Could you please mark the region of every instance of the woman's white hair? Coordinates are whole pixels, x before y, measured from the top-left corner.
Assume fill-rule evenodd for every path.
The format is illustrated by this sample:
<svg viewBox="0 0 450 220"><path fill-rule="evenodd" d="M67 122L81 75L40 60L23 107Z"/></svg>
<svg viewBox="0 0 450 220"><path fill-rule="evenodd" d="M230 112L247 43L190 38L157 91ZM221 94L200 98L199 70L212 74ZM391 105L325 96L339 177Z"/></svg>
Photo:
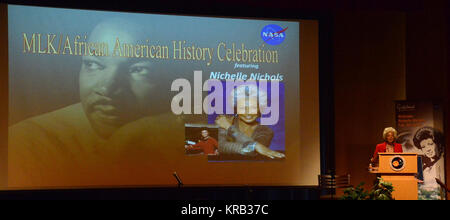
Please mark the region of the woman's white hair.
<svg viewBox="0 0 450 220"><path fill-rule="evenodd" d="M254 84L244 84L239 86L238 86L231 91L230 97L232 105L239 108L241 106L236 106L238 102L241 98L248 99L248 103L253 103L255 100L258 108L267 106L267 94L265 91L261 91L263 90L258 91L258 87ZM235 99L236 103L235 105L234 101Z"/></svg>
<svg viewBox="0 0 450 220"><path fill-rule="evenodd" d="M394 136L395 140L396 139L398 138L397 133L397 131L392 127L388 127L384 129L383 134L383 139L386 140L386 135L387 137L388 133L391 133L392 132Z"/></svg>

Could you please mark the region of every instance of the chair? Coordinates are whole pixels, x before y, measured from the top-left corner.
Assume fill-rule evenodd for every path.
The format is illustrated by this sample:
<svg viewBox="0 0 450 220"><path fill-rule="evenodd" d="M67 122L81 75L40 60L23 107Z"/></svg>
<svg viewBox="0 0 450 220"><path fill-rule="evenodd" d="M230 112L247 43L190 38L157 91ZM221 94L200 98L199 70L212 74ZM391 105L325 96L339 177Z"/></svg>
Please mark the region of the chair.
<svg viewBox="0 0 450 220"><path fill-rule="evenodd" d="M319 191L319 199L338 199L338 197L336 197L336 191L337 189L341 189L351 187L350 182L350 174L345 174L347 175L318 175Z"/></svg>

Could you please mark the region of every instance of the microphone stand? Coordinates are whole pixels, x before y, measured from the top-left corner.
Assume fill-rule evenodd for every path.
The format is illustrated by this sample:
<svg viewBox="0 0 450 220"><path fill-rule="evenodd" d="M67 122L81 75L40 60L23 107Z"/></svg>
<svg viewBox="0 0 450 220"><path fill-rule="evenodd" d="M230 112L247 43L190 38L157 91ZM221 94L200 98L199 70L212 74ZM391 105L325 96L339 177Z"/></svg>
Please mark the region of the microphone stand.
<svg viewBox="0 0 450 220"><path fill-rule="evenodd" d="M181 180L177 174L178 173L174 172L173 175L178 183L178 187L180 188L183 184Z"/></svg>

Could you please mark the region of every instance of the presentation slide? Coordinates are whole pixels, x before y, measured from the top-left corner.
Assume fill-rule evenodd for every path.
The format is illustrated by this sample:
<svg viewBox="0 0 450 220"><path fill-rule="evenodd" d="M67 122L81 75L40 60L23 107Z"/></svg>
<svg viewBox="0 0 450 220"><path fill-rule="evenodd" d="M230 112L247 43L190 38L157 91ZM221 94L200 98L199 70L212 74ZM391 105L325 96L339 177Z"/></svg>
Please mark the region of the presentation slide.
<svg viewBox="0 0 450 220"><path fill-rule="evenodd" d="M6 189L75 188L129 186L177 186L175 175L186 185L226 186L231 185L315 185L320 163L318 122L318 22L305 20L254 19L116 12L8 5L8 75L3 77L8 79L7 153L2 155L7 171L4 175Z"/></svg>

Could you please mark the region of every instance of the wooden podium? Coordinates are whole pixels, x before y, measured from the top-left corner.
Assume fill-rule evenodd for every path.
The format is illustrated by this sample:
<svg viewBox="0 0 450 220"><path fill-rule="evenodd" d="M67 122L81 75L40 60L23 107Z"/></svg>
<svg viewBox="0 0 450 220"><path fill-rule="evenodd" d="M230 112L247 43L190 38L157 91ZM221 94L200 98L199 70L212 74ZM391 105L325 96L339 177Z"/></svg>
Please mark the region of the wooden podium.
<svg viewBox="0 0 450 220"><path fill-rule="evenodd" d="M393 198L397 200L418 200L418 180L416 179L417 169L417 154L413 153L379 153L379 166L378 171L373 172L381 175L381 177L384 181L392 183L394 190L392 194Z"/></svg>

